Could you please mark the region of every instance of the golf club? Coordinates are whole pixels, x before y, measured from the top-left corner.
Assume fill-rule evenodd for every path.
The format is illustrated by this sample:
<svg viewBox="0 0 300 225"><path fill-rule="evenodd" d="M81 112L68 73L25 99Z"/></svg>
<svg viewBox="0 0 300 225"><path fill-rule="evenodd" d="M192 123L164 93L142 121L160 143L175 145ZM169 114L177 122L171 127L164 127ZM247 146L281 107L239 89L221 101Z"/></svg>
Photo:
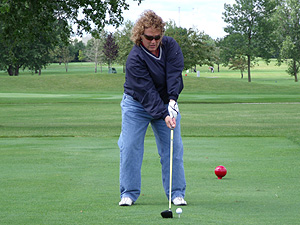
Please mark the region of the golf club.
<svg viewBox="0 0 300 225"><path fill-rule="evenodd" d="M171 130L170 147L170 174L169 191L169 210L164 210L166 211L161 212L161 216L164 218L173 218L173 214L171 210L171 205L172 189L172 175L173 159L173 132L174 132L172 128Z"/></svg>

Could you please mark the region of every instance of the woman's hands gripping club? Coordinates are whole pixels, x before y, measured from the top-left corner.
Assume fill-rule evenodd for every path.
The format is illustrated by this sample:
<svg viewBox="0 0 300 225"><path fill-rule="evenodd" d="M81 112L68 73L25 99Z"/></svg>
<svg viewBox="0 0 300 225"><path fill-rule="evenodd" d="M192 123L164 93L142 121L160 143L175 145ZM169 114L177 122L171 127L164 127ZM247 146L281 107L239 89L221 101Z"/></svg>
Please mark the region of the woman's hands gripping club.
<svg viewBox="0 0 300 225"><path fill-rule="evenodd" d="M165 119L166 124L170 129L174 129L176 126L176 119L179 112L179 110L177 102L173 100L170 100L168 107L169 117L168 115Z"/></svg>

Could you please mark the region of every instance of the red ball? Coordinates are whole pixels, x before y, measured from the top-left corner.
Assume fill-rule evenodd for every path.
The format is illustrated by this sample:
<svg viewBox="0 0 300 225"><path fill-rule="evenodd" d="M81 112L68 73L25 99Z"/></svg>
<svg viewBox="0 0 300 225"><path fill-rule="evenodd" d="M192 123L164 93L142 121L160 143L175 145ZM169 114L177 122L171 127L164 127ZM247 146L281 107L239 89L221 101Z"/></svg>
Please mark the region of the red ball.
<svg viewBox="0 0 300 225"><path fill-rule="evenodd" d="M227 169L223 166L219 165L221 166L217 166L215 169L215 173L218 178L218 179L222 179L227 173Z"/></svg>

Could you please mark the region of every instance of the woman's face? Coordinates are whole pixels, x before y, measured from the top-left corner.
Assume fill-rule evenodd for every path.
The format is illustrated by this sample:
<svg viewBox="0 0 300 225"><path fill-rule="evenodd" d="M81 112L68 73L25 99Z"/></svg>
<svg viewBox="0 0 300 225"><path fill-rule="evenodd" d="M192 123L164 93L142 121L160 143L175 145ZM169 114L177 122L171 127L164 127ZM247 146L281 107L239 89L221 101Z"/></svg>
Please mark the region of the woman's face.
<svg viewBox="0 0 300 225"><path fill-rule="evenodd" d="M150 28L146 28L143 35L141 35L142 42L145 47L152 53L155 54L157 49L158 49L160 42L162 38L162 35L160 30L158 29Z"/></svg>

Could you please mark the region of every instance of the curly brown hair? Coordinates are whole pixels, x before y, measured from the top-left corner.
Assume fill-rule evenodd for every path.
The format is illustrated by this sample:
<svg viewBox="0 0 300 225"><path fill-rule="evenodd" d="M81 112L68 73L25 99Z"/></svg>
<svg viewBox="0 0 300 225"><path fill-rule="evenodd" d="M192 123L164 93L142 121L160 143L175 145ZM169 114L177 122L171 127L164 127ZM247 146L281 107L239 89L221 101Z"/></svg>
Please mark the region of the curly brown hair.
<svg viewBox="0 0 300 225"><path fill-rule="evenodd" d="M141 35L144 34L144 30L147 28L152 28L160 30L162 35L163 36L165 29L164 30L165 23L160 16L157 15L154 11L150 10L147 10L143 12L140 17L136 22L132 30L131 40L137 45L140 46L141 42Z"/></svg>

